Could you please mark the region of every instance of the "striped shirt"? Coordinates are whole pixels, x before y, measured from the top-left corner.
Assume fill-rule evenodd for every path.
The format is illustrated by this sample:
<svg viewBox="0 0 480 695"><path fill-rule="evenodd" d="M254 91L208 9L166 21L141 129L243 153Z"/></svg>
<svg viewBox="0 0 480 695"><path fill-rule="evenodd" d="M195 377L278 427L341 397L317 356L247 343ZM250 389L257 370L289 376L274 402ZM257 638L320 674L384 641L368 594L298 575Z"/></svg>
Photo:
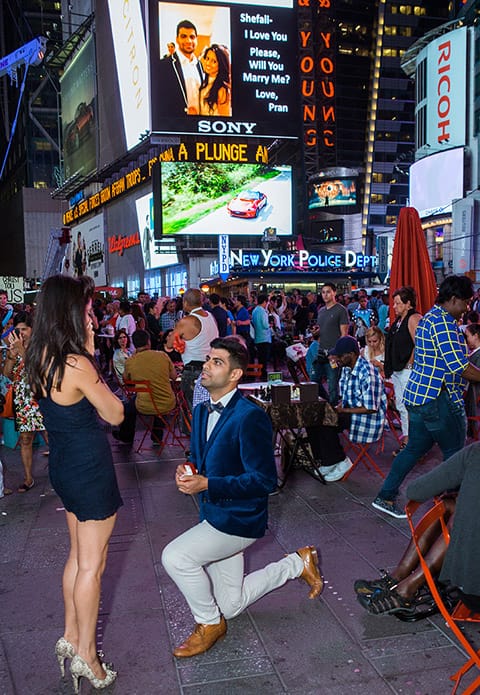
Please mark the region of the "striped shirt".
<svg viewBox="0 0 480 695"><path fill-rule="evenodd" d="M416 330L413 368L404 392L404 401L406 405L415 406L420 406L439 397L442 388L446 389L451 400L455 404L463 404L463 395L467 382L461 375L468 365L467 349L464 337L461 333L454 317L439 305L435 305L420 321Z"/></svg>
<svg viewBox="0 0 480 695"><path fill-rule="evenodd" d="M350 434L351 441L361 443L373 442L379 439L383 431L385 420L387 401L382 380L376 368L360 355L353 369L343 366L339 386L341 396L342 406L346 408L364 407L368 410L372 410L376 412L365 414L352 413L351 417Z"/></svg>

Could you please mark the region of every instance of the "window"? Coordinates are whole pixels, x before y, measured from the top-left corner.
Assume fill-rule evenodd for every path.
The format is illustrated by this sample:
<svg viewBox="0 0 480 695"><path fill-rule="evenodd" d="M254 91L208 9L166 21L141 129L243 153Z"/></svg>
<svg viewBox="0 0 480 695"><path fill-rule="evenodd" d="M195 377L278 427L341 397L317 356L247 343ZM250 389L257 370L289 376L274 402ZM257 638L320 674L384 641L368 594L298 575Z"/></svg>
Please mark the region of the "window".
<svg viewBox="0 0 480 695"><path fill-rule="evenodd" d="M397 57L398 53L397 49L393 48L389 48L385 47L384 49L383 47L382 55L385 57Z"/></svg>
<svg viewBox="0 0 480 695"><path fill-rule="evenodd" d="M400 15L401 14L409 15L412 14L412 7L409 5L400 5L399 8Z"/></svg>

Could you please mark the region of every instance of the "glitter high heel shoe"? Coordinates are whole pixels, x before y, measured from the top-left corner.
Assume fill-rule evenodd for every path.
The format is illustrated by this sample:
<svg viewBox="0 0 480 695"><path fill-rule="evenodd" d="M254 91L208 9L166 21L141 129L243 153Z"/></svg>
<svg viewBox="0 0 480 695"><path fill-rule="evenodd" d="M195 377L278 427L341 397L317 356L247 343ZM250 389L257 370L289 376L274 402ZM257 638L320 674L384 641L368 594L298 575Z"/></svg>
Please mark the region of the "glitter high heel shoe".
<svg viewBox="0 0 480 695"><path fill-rule="evenodd" d="M111 685L115 680L117 676L117 672L111 669L102 663L102 666L105 671L106 675L104 679L97 678L90 667L79 655L75 655L72 660L70 666L70 671L72 676L74 692L79 693L79 681L81 677L87 678L95 689L103 689Z"/></svg>
<svg viewBox="0 0 480 695"><path fill-rule="evenodd" d="M65 676L65 662L66 658L71 659L75 656L75 652L73 647L64 637L60 637L55 646L55 652L61 672L62 678Z"/></svg>

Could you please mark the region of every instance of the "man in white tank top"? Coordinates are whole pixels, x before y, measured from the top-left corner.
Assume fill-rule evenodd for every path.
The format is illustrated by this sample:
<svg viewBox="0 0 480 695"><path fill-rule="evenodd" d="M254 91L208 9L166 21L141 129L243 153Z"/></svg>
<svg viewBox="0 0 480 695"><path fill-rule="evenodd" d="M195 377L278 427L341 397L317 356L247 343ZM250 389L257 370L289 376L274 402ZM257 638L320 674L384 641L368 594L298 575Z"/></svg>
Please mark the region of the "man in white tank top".
<svg viewBox="0 0 480 695"><path fill-rule="evenodd" d="M185 292L183 298L183 309L186 315L176 324L175 333L185 341L185 349L182 355L184 366L181 379L181 387L190 408L192 410L193 391L195 382L201 371L207 355L210 350L210 344L212 340L218 337L218 328L214 316L202 308L200 290L192 288Z"/></svg>

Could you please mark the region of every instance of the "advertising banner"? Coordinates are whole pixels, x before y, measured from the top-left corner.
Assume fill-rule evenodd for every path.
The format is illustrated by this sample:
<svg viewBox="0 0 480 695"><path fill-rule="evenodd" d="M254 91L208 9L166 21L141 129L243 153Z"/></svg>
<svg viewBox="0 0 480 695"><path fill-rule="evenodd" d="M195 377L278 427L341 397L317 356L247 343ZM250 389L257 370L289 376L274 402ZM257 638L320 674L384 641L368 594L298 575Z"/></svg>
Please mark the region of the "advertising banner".
<svg viewBox="0 0 480 695"><path fill-rule="evenodd" d="M75 174L88 175L96 168L96 130L97 132L95 61L94 41L91 36L67 68L60 79L62 111L64 164L65 178L69 178Z"/></svg>
<svg viewBox="0 0 480 695"><path fill-rule="evenodd" d="M199 3L149 2L149 35L152 123L152 131L166 133L256 137L297 137L299 133L297 113L298 97L294 79L296 72L296 23L292 2L271 1L246 4L235 1Z"/></svg>
<svg viewBox="0 0 480 695"><path fill-rule="evenodd" d="M71 228L71 241L66 248L65 256L62 262L62 272L76 277L87 275L93 278L97 286L106 285L105 255L104 234L104 214L99 214L94 217Z"/></svg>
<svg viewBox="0 0 480 695"><path fill-rule="evenodd" d="M150 129L150 103L148 81L148 63L145 36L140 2L124 2L120 4L117 0L109 0L108 4L116 67L120 96L124 135L127 149L134 147L140 140L141 133Z"/></svg>
<svg viewBox="0 0 480 695"><path fill-rule="evenodd" d="M466 111L467 97L466 93L467 67L467 28L463 27L443 35L430 43L418 57L418 63L427 55L427 78L426 101L427 114L426 133L426 143L432 148L444 145L451 147L465 145L466 129Z"/></svg>
<svg viewBox="0 0 480 695"><path fill-rule="evenodd" d="M7 300L9 304L23 303L24 299L24 281L23 277L11 276L0 276L0 290L5 290L7 293Z"/></svg>

